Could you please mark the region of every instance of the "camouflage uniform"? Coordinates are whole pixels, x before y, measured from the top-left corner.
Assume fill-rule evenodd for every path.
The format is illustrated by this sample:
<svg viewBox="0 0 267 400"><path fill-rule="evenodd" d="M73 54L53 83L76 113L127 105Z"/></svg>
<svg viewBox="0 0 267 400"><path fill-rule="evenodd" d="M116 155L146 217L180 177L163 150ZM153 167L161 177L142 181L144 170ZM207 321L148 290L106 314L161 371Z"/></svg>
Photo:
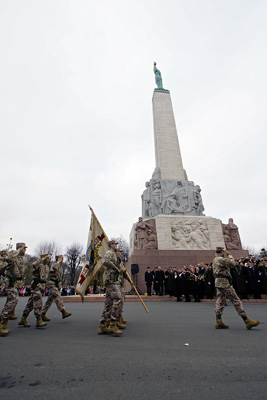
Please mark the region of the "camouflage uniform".
<svg viewBox="0 0 267 400"><path fill-rule="evenodd" d="M42 309L43 305L42 300L42 295L45 291L46 281L48 277L49 269L48 265L46 264L44 260L38 260L33 263L33 268L32 272L33 276L33 280L31 283L31 287L32 291L31 295L23 312L23 317L27 318L27 317L34 308L34 313L37 319L42 315Z"/></svg>
<svg viewBox="0 0 267 400"><path fill-rule="evenodd" d="M4 320L10 318L18 302L17 280L18 281L24 282L26 275L27 270L26 263L26 257L19 251L14 252L4 259L8 264L8 266L5 272L5 289L7 293L7 300L5 305L0 316L0 320Z"/></svg>
<svg viewBox="0 0 267 400"><path fill-rule="evenodd" d="M223 257L220 253L215 256L213 263L213 272L215 279L215 285L217 292L217 296L215 308L215 314L218 316L222 315L225 305L226 298L228 298L233 304L236 310L241 317L245 317L246 315L243 305L241 301L237 295L235 290L231 284L231 277L230 268L235 268L235 263L234 258L229 254Z"/></svg>
<svg viewBox="0 0 267 400"><path fill-rule="evenodd" d="M49 296L43 309L42 314L45 315L52 304L54 302L55 302L57 307L60 312L63 312L65 309L64 303L61 296L60 297L59 289L61 288L62 270L62 260L61 262L60 260L53 264L52 265L48 275L47 286L50 290Z"/></svg>
<svg viewBox="0 0 267 400"><path fill-rule="evenodd" d="M100 321L101 323L105 322L109 319L114 321L118 319L121 313L123 301L123 298L120 286L119 285L119 273L116 269L117 261L116 251L111 248L105 253L104 260L104 270L103 279L106 290L106 297L103 310Z"/></svg>
<svg viewBox="0 0 267 400"><path fill-rule="evenodd" d="M2 295L5 285L5 272L4 268L8 265L6 261L2 260L1 258L7 255L7 252L5 251L1 251L0 254L1 254L0 263L0 273L1 271L0 280L0 295Z"/></svg>

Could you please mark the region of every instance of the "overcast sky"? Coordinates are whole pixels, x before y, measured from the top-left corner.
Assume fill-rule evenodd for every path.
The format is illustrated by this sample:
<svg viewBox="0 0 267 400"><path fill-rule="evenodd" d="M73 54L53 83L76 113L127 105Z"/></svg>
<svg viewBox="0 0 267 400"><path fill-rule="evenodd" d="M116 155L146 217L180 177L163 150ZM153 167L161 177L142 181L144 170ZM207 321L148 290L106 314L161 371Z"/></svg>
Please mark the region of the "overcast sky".
<svg viewBox="0 0 267 400"><path fill-rule="evenodd" d="M184 167L190 180L201 186L206 215L221 219L226 224L231 216L239 228L242 243L256 250L267 245L267 189L266 180L267 118L267 78L267 0L135 0L131 2L120 0L42 0L0 0L0 74L1 190L0 203L1 213L0 243L3 248L12 236L13 242L24 241L28 244L28 253L32 255L37 244L44 240L56 240L64 249L74 241L86 245L90 218L88 203L92 207L109 237L123 236L128 240L131 227L141 214L141 195L155 168L152 109L152 94L156 86L153 71L154 59L162 75L164 87L170 90Z"/></svg>

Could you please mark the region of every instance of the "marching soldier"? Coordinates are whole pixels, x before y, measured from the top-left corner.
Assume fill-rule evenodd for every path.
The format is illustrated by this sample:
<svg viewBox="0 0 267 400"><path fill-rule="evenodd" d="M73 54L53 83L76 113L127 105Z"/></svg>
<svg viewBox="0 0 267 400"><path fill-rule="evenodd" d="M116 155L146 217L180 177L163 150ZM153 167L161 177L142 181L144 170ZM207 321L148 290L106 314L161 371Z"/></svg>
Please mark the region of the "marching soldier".
<svg viewBox="0 0 267 400"><path fill-rule="evenodd" d="M117 265L117 257L116 252L117 246L117 242L113 240L108 242L109 248L105 254L104 259L104 272L103 277L104 283L106 290L106 297L103 310L100 321L100 326L97 334L103 334L110 333L116 336L120 336L122 333L118 328L117 324L121 313L122 307L123 298L121 290L118 282L118 278L120 271Z"/></svg>
<svg viewBox="0 0 267 400"><path fill-rule="evenodd" d="M243 319L247 328L247 329L257 326L261 322L257 320L255 321L249 319L246 314L242 303L231 284L231 277L230 268L235 268L235 263L234 259L228 251L224 251L223 247L217 247L215 257L213 261L213 271L215 279L215 285L217 292L217 297L215 309L216 317L216 323L215 325L216 329L227 329L230 327L222 322L221 316L223 312L225 306L226 298L228 298L233 304L237 312Z"/></svg>
<svg viewBox="0 0 267 400"><path fill-rule="evenodd" d="M23 312L23 315L21 319L18 324L25 327L29 327L31 326L27 321L27 317L33 309L37 321L36 328L43 327L47 325L42 319L42 309L43 305L42 300L42 296L45 290L46 281L48 277L49 269L48 265L51 258L50 254L45 253L41 255L41 260L38 260L33 263L33 267L32 271L33 279L31 283L31 294L26 306Z"/></svg>
<svg viewBox="0 0 267 400"><path fill-rule="evenodd" d="M14 251L11 251L9 254L8 250L2 250L0 253L2 260L0 258L0 291L1 293L4 289L6 285L5 283L6 279L5 271L8 265L8 264L5 260L4 262L4 258L8 257L8 255L11 255L15 253ZM15 314L15 307L8 319L10 320L14 320L18 318L17 317ZM17 280L16 287L18 287L18 282Z"/></svg>
<svg viewBox="0 0 267 400"><path fill-rule="evenodd" d="M62 271L63 255L56 255L56 262L52 265L48 275L47 286L50 290L50 292L47 300L42 312L42 321L51 321L46 315L46 313L54 301L58 309L62 314L63 319L68 317L73 314L67 312L65 309L64 303L60 295L59 291L61 288Z"/></svg>
<svg viewBox="0 0 267 400"><path fill-rule="evenodd" d="M16 244L16 252L10 254L6 257L2 259L8 263L7 267L5 271L6 281L7 301L1 313L0 318L0 336L6 336L9 332L7 326L8 320L12 315L18 302L17 281L24 282L26 275L27 269L25 264L26 260L25 254L27 247L24 243L20 242Z"/></svg>

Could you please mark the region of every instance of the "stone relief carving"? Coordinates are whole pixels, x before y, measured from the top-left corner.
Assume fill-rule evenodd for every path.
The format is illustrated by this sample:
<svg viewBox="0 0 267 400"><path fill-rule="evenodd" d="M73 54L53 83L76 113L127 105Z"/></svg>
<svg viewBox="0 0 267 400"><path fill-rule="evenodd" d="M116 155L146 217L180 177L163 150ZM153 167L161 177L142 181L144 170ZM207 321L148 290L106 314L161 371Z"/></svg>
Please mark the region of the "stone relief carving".
<svg viewBox="0 0 267 400"><path fill-rule="evenodd" d="M143 217L139 217L139 219L136 225L135 229L135 233L134 248L140 250L140 249L153 248L157 249L157 237L155 228L149 222L143 221Z"/></svg>
<svg viewBox="0 0 267 400"><path fill-rule="evenodd" d="M171 226L171 230L172 242L176 249L181 249L202 250L209 249L210 239L207 225L205 220L192 221L189 219L184 219L181 221L174 221Z"/></svg>
<svg viewBox="0 0 267 400"><path fill-rule="evenodd" d="M201 189L199 185L194 185L194 182L186 180L187 181L182 181L160 180L160 172L158 168L156 168L150 181L146 183L146 188L142 196L142 214L143 218L151 218L160 214L175 215L183 215L204 216L204 207L201 194Z"/></svg>
<svg viewBox="0 0 267 400"><path fill-rule="evenodd" d="M232 218L229 218L228 223L229 224L224 224L222 223L223 234L225 242L226 248L228 250L242 250L242 246L238 229L237 225L234 224Z"/></svg>

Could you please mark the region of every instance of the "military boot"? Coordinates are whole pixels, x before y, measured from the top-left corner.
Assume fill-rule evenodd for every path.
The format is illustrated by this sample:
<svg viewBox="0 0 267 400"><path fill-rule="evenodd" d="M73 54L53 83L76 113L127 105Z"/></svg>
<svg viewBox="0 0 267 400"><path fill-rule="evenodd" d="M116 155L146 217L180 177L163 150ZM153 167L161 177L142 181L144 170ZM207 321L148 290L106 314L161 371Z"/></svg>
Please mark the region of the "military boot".
<svg viewBox="0 0 267 400"><path fill-rule="evenodd" d="M45 314L41 314L43 315L41 316L43 321L50 321L50 320Z"/></svg>
<svg viewBox="0 0 267 400"><path fill-rule="evenodd" d="M24 316L23 315L21 319L18 323L18 325L26 327L30 327L31 326L27 321L26 317Z"/></svg>
<svg viewBox="0 0 267 400"><path fill-rule="evenodd" d="M103 321L105 322L101 322L99 327L98 334L100 335L104 334L108 334L111 333L109 326L109 322L107 321Z"/></svg>
<svg viewBox="0 0 267 400"><path fill-rule="evenodd" d="M7 328L8 319L3 319L0 323L0 335L2 336L6 336L9 332L9 330Z"/></svg>
<svg viewBox="0 0 267 400"><path fill-rule="evenodd" d="M45 326L47 325L43 320L41 316L40 315L37 319L36 328L40 328Z"/></svg>
<svg viewBox="0 0 267 400"><path fill-rule="evenodd" d="M246 316L242 317L242 318L244 321L247 329L252 329L250 328L255 327L259 325L260 321L256 320L255 321L250 319Z"/></svg>
<svg viewBox="0 0 267 400"><path fill-rule="evenodd" d="M218 329L228 329L229 327L230 326L226 325L222 322L221 315L216 315L216 321L215 328Z"/></svg>
<svg viewBox="0 0 267 400"><path fill-rule="evenodd" d="M18 318L15 314L15 310L14 309L10 317L9 318L10 320L14 320Z"/></svg>
<svg viewBox="0 0 267 400"><path fill-rule="evenodd" d="M116 324L116 321L112 320L111 321L109 325L110 333L114 335L112 336L120 336L122 333L118 328Z"/></svg>
<svg viewBox="0 0 267 400"><path fill-rule="evenodd" d="M125 329L126 327L126 325L122 323L122 321L121 316L116 320L116 324L119 329Z"/></svg>
<svg viewBox="0 0 267 400"><path fill-rule="evenodd" d="M128 323L126 322L128 321L124 319L121 313L120 318L121 316L121 322L124 324Z"/></svg>
<svg viewBox="0 0 267 400"><path fill-rule="evenodd" d="M73 314L69 313L64 309L62 312L62 317L63 319L68 317L72 315Z"/></svg>

